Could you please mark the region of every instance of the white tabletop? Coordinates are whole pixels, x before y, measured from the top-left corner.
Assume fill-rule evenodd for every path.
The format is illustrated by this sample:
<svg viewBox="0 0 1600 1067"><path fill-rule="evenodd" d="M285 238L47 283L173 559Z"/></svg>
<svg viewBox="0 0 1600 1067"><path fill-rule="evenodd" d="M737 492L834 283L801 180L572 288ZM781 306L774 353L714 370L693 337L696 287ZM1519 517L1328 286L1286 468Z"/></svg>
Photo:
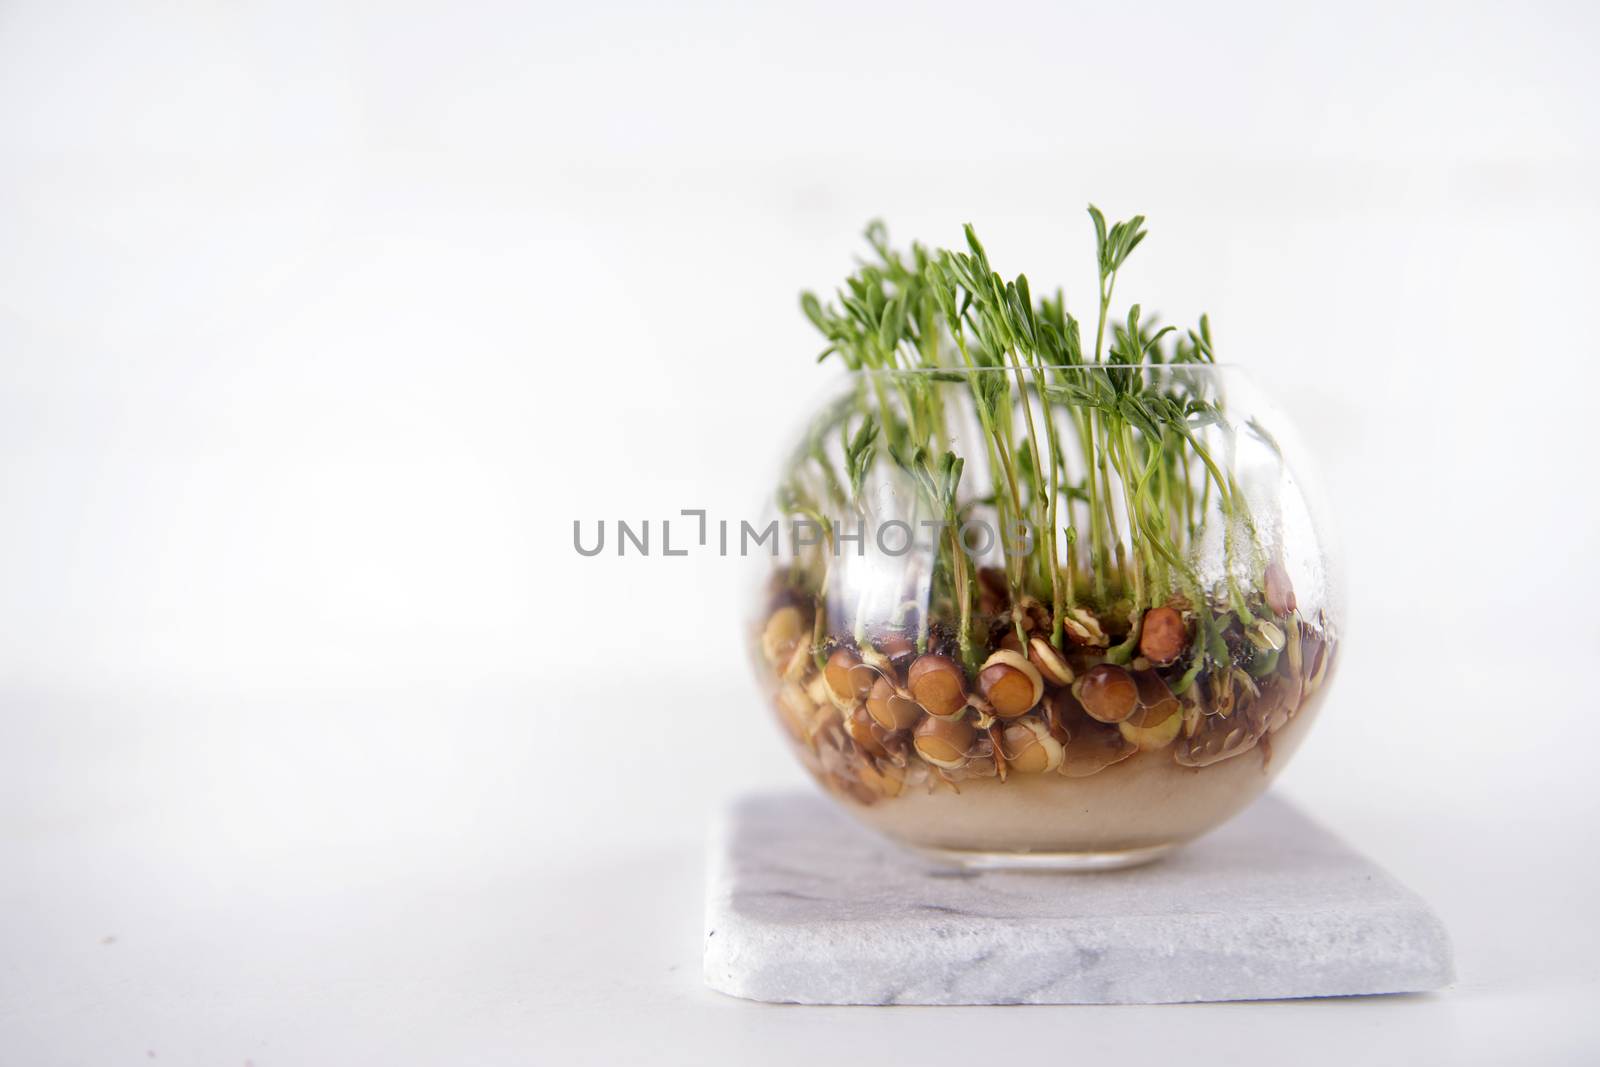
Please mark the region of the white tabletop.
<svg viewBox="0 0 1600 1067"><path fill-rule="evenodd" d="M12 695L6 708L15 726L0 753L8 801L0 815L0 1044L14 1063L288 1064L292 1063L751 1062L810 1064L825 1056L967 1064L1002 1040L1023 1048L1115 1054L1130 1063L1219 1056L1233 1062L1350 1063L1360 1058L1498 1062L1527 1053L1559 1059L1597 1041L1594 925L1584 917L1600 884L1583 836L1562 825L1560 796L1447 797L1421 811L1380 810L1368 795L1328 787L1321 773L1304 774L1295 795L1426 896L1442 914L1457 944L1460 983L1442 995L1138 1008L847 1009L781 1007L739 1001L706 990L699 975L707 819L726 793L797 776L761 713L733 685L720 696L716 721L750 756L732 765L693 744L684 705L673 703L629 744L551 743L589 720L569 693L439 691L384 694L256 694L225 699L115 695L69 699ZM1299 758L1316 772L1316 738Z"/></svg>

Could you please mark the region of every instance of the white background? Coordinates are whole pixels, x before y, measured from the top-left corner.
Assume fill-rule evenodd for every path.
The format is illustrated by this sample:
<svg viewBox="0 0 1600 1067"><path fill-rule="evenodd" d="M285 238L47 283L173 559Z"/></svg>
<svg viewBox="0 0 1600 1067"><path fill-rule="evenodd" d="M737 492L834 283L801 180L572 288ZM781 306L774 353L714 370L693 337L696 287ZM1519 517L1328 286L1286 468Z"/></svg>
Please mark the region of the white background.
<svg viewBox="0 0 1600 1067"><path fill-rule="evenodd" d="M16 1063L356 1063L881 1058L970 1063L982 1055L1251 1060L1574 1058L1597 1042L1596 696L1595 250L1600 239L1600 21L1591 5L1111 5L903 4L103 5L10 2L0 9L0 1059ZM1209 309L1224 358L1255 368L1297 418L1337 512L1353 609L1342 670L1317 731L1280 787L1429 897L1456 936L1461 982L1438 997L1153 1009L795 1010L739 1003L702 990L698 976L703 835L720 801L743 787L800 782L747 679L739 631L749 573L734 560L578 558L571 521L669 516L688 506L736 519L758 507L787 436L829 379L794 294L837 281L875 214L900 235L948 244L973 220L1001 269L1060 281L1080 309L1091 290L1089 199L1117 217L1144 212L1151 230L1119 290L1184 321Z"/></svg>

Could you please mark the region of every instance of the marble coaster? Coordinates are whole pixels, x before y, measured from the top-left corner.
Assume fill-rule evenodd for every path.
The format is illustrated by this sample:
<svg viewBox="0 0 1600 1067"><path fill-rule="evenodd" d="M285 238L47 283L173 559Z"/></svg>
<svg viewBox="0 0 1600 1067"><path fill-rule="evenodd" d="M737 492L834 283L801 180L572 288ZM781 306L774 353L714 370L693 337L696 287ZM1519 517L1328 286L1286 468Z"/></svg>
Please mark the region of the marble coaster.
<svg viewBox="0 0 1600 1067"><path fill-rule="evenodd" d="M723 993L762 1001L825 1004L1167 1003L1412 992L1438 989L1454 980L1451 948L1442 923L1421 899L1286 802L1269 794L1220 830L1154 864L1128 870L1079 874L942 870L856 825L824 798L809 794L763 794L742 798L731 807L712 844L704 957L705 981Z"/></svg>

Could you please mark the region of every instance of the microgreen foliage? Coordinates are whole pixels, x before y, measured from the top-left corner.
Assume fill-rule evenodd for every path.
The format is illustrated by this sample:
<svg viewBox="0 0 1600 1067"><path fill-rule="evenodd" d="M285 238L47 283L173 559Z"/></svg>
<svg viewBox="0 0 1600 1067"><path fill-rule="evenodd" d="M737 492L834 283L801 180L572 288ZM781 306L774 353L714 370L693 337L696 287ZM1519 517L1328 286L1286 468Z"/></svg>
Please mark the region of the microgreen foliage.
<svg viewBox="0 0 1600 1067"><path fill-rule="evenodd" d="M1137 215L1129 220L1113 224L1108 230L1104 216L1098 208L1091 204L1088 209L1095 228L1099 269L1101 278L1105 279L1115 274L1136 247L1144 240L1146 233L1143 229L1144 217Z"/></svg>
<svg viewBox="0 0 1600 1067"><path fill-rule="evenodd" d="M843 448L852 496L855 500L861 497L866 477L872 466L875 444L878 434L878 424L869 416L864 418L854 436L842 435Z"/></svg>
<svg viewBox="0 0 1600 1067"><path fill-rule="evenodd" d="M1160 324L1136 302L1112 317L1117 280L1147 235L1143 215L1112 223L1091 204L1097 283L1093 347L1086 351L1082 328L1060 289L1037 295L1027 275L999 273L973 226L965 225L959 247L895 249L882 221L870 222L864 234L870 252L828 299L803 292L800 307L825 340L819 360L835 357L863 375L851 408L826 416L837 429L845 476L841 480L821 447L807 453L828 492L859 504L880 455L911 480L927 510L953 524L977 506L992 507L1002 524L1025 519L1040 535L1028 552L1001 546L1013 606L1031 596L1050 601L1058 646L1062 620L1082 597L1098 610L1129 604L1130 633L1110 657L1125 662L1137 640L1142 610L1178 597L1196 606L1219 602L1242 616L1248 609L1238 583L1260 559L1254 546L1235 546L1235 530L1254 531L1240 494L1216 456L1214 435L1232 433L1205 379L1183 369L1216 362L1211 326L1205 315L1189 330ZM959 610L962 648L974 647L972 599L976 566L957 537L941 535L935 564L950 602ZM1194 561L1196 539L1213 500L1228 521L1226 589L1203 588ZM966 386L982 430L980 457L961 457L949 448L951 413L944 410L950 382ZM966 458L980 458L991 475L992 491L983 500L957 498ZM1197 630L1195 656L1214 654L1215 623Z"/></svg>

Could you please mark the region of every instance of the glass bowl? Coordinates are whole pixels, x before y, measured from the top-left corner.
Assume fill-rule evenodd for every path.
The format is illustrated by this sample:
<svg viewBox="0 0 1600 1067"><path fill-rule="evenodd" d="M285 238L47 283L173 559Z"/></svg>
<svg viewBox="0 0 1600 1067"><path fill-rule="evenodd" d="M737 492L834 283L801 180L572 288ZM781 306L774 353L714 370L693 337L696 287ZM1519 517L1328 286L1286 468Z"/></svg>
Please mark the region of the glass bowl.
<svg viewBox="0 0 1600 1067"><path fill-rule="evenodd" d="M1319 706L1338 647L1340 613L1328 555L1304 488L1305 469L1284 420L1242 373L1225 365L1181 364L854 371L803 423L762 524L742 530L743 550L763 557L749 638L759 678L800 762L852 816L899 842L969 866L1115 867L1151 859L1218 826L1260 794L1301 743Z"/></svg>

